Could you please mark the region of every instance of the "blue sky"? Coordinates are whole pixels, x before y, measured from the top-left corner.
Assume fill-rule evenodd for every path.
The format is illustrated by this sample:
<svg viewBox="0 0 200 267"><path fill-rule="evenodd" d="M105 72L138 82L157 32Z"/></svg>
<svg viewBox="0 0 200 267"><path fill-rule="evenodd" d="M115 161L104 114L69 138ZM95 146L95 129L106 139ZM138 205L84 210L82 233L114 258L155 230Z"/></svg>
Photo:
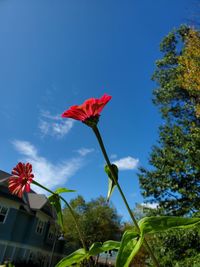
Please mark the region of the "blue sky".
<svg viewBox="0 0 200 267"><path fill-rule="evenodd" d="M100 97L105 93L112 95L112 99L104 109L100 120L99 127L109 154L114 161L120 162L120 176L119 181L127 197L129 204L133 208L136 202L143 203L138 183L137 172L137 166L148 166L148 157L152 147L158 138L157 131L161 121L158 111L151 102L153 89L156 85L151 80L151 76L155 68L155 60L160 57L159 46L160 41L169 31L192 18L195 8L193 1L187 0L58 0L1 0L0 5L0 90L1 94L0 117L1 122L0 157L0 169L10 172L19 160L30 161L33 165L36 180L53 189L63 186L74 189L87 200L107 194L107 178L103 169L104 161L95 138L91 130L80 122L60 119L60 114L70 106L76 104L80 104L86 99L92 97ZM128 219L127 213L117 191L115 191L111 199L121 215ZM78 194L66 195L67 201Z"/></svg>

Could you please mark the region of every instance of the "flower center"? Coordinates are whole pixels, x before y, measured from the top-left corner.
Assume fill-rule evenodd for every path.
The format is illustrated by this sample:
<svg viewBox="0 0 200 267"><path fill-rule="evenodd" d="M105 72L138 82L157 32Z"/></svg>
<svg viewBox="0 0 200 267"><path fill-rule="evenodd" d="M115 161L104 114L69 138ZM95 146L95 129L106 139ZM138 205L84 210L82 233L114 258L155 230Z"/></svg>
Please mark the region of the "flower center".
<svg viewBox="0 0 200 267"><path fill-rule="evenodd" d="M96 116L92 116L84 120L83 123L87 125L92 128L96 126L98 123L99 119L99 115L94 115Z"/></svg>

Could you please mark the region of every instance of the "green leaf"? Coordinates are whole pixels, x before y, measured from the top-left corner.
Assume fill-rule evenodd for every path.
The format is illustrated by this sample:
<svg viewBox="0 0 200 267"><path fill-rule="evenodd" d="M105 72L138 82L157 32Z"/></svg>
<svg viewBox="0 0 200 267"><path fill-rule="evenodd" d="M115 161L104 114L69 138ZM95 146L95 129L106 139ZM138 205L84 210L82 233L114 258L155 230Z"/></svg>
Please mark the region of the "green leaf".
<svg viewBox="0 0 200 267"><path fill-rule="evenodd" d="M133 230L127 230L123 235L120 248L117 256L116 263L116 267L128 267L130 263L141 247L143 242L143 237L140 237L138 233Z"/></svg>
<svg viewBox="0 0 200 267"><path fill-rule="evenodd" d="M71 190L67 188L59 188L55 190L55 193L58 194L72 192L76 192L76 190Z"/></svg>
<svg viewBox="0 0 200 267"><path fill-rule="evenodd" d="M200 223L200 218L183 218L171 216L155 216L153 217L146 217L140 220L138 224L139 224L140 230L140 235L132 230L129 230L125 232L122 238L121 245L118 254L116 262L116 267L128 267L131 262L141 247L142 246L145 234L161 232L173 228L190 228Z"/></svg>
<svg viewBox="0 0 200 267"><path fill-rule="evenodd" d="M61 203L59 196L60 195L54 194L53 194L48 197L49 201L54 208L55 208L57 215L58 224L59 224L63 232L64 229L63 222L63 216L62 212Z"/></svg>
<svg viewBox="0 0 200 267"><path fill-rule="evenodd" d="M84 250L86 249L81 248L64 258L59 262L57 264L55 267L65 267L73 265L71 264L75 264L79 263L85 259L89 258L88 257L88 253Z"/></svg>
<svg viewBox="0 0 200 267"><path fill-rule="evenodd" d="M120 246L120 242L116 241L109 240L109 241L104 242L103 244L100 242L96 242L92 244L89 250L89 254L90 256L94 256L106 251L117 249L118 250Z"/></svg>
<svg viewBox="0 0 200 267"><path fill-rule="evenodd" d="M108 176L108 189L107 200L108 202L110 198L115 186L116 186L111 173L110 169L108 165L106 165L104 169L106 173ZM112 168L115 174L116 179L118 182L118 167L114 164L112 164Z"/></svg>
<svg viewBox="0 0 200 267"><path fill-rule="evenodd" d="M89 255L92 256L98 255L98 254L103 252L102 247L102 243L100 242L96 242L94 243L93 243L89 249Z"/></svg>
<svg viewBox="0 0 200 267"><path fill-rule="evenodd" d="M107 251L117 249L115 250L119 250L120 246L121 243L117 241L109 240L107 241L105 241L102 246L103 251Z"/></svg>
<svg viewBox="0 0 200 267"><path fill-rule="evenodd" d="M71 190L66 188L59 188L55 190L55 194L50 195L48 198L52 206L54 206L55 209L57 214L58 223L60 226L62 230L63 231L64 231L63 220L63 216L62 212L61 201L59 195L60 194L62 193L75 192L75 190Z"/></svg>
<svg viewBox="0 0 200 267"><path fill-rule="evenodd" d="M139 225L142 235L149 233L153 233L160 232L167 230L171 228L190 228L199 223L200 223L200 218L186 218L171 216L153 216L151 217L146 217L142 219L139 221Z"/></svg>

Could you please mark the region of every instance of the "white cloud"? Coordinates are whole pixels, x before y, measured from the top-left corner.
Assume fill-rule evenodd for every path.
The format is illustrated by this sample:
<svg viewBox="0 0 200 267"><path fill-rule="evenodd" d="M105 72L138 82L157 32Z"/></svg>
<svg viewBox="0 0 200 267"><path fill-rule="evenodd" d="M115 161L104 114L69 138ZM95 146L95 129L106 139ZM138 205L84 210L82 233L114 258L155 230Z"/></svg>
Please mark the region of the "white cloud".
<svg viewBox="0 0 200 267"><path fill-rule="evenodd" d="M92 148L81 148L76 151L82 156L85 156L90 153L94 152L94 149Z"/></svg>
<svg viewBox="0 0 200 267"><path fill-rule="evenodd" d="M26 156L34 158L37 157L37 151L35 147L33 145L26 141L15 140L12 142L18 152L25 155Z"/></svg>
<svg viewBox="0 0 200 267"><path fill-rule="evenodd" d="M61 118L61 115L51 115L49 111L45 111L41 112L39 123L39 128L43 136L47 135L59 137L60 138L67 134L70 131L74 124L74 121L71 119L65 119Z"/></svg>
<svg viewBox="0 0 200 267"><path fill-rule="evenodd" d="M141 206L152 209L157 209L159 205L158 203L150 203L146 202L148 203L142 203Z"/></svg>
<svg viewBox="0 0 200 267"><path fill-rule="evenodd" d="M127 156L129 157L122 158L113 162L114 164L118 166L119 170L132 170L137 168L139 163L139 159L131 157L132 156Z"/></svg>
<svg viewBox="0 0 200 267"><path fill-rule="evenodd" d="M72 176L82 167L84 163L82 158L74 158L60 162L56 163L56 164L51 162L46 158L39 155L37 150L30 142L18 140L12 142L15 148L19 153L23 155L22 161L31 163L33 167L33 171L34 175L36 181L49 188L50 189L54 189L57 187L63 186L71 176ZM39 193L45 193L42 189L36 186L32 185L32 189Z"/></svg>

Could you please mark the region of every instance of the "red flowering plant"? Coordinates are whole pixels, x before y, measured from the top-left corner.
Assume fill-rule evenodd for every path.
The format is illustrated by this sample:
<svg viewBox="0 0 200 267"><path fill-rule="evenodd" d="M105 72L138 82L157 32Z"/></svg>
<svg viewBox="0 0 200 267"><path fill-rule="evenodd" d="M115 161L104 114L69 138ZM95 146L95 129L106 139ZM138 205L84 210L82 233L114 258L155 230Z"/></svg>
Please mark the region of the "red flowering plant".
<svg viewBox="0 0 200 267"><path fill-rule="evenodd" d="M65 118L70 118L81 121L91 127L93 127L97 125L99 118L101 112L106 104L110 101L111 97L110 95L104 94L101 98L97 99L95 98L91 98L87 100L82 104L80 105L76 105L71 107L62 114L62 117Z"/></svg>
<svg viewBox="0 0 200 267"><path fill-rule="evenodd" d="M51 194L49 197L49 201L54 208L57 213L58 221L58 223L60 227L61 232L64 232L63 219L62 209L61 204L61 200L63 201L68 208L71 214L74 221L75 226L79 235L79 238L83 246L84 247L85 247L85 243L79 226L74 212L70 205L61 195L62 193L75 192L75 190L71 190L67 188L58 188L57 190L53 191L52 191L43 185L34 180L33 181L34 175L32 171L32 165L29 163L24 163L20 162L13 168L12 172L12 176L9 177L8 183L8 187L11 194L16 195L21 199L24 193L28 193L32 190L31 189L30 187L31 183L45 190Z"/></svg>
<svg viewBox="0 0 200 267"><path fill-rule="evenodd" d="M118 253L115 267L128 267L134 257L138 252L143 244L150 255L155 267L159 267L159 263L148 243L147 243L145 235L149 233L155 233L158 231L164 231L171 228L178 227L191 227L200 222L200 218L184 218L164 216L158 217L150 217L144 218L138 222L131 210L121 187L118 181L118 169L116 165L112 164L109 159L100 133L97 125L99 120L100 113L111 98L111 96L104 94L101 98L97 99L93 98L86 100L83 104L74 106L71 107L62 114L62 118L72 118L81 121L91 127L96 137L101 149L106 162L105 171L109 179L109 185L108 200L115 186L117 187L132 220L135 226L134 230L129 230L125 232L120 243L112 241L108 241L101 245L97 243L93 244L88 251L78 250L65 258L58 263L55 267L71 266L71 264L79 262L86 258L110 249L117 249Z"/></svg>
<svg viewBox="0 0 200 267"><path fill-rule="evenodd" d="M13 169L12 171L12 175L9 179L9 183L8 187L11 193L17 195L21 198L24 192L30 192L30 185L33 180L34 176L32 172L32 165L29 163L23 163L19 162Z"/></svg>
<svg viewBox="0 0 200 267"><path fill-rule="evenodd" d="M62 193L74 191L64 188L60 188L55 191L54 192L44 186L33 180L34 176L32 172L32 167L30 163L19 163L13 170L9 182L9 189L11 193L15 194L19 197L22 197L23 193L30 191L30 184L32 183L42 188L51 193L49 200L54 207L57 213L58 219L61 229L63 229L63 221L62 216L61 199L66 204L70 211L72 216L83 247L64 258L55 267L65 267L80 263L88 260L92 257L106 251L115 249L118 250L115 266L118 267L128 267L135 256L143 245L145 247L152 259L154 266L159 267L159 263L146 240L146 234L153 234L167 230L171 228L188 228L200 223L200 218L185 218L165 216L161 216L145 217L138 222L131 210L118 180L118 170L117 166L111 163L108 156L100 133L97 125L99 120L100 114L105 106L110 101L111 96L104 94L100 99L90 98L80 105L72 106L62 114L62 118L71 118L78 120L91 127L96 137L101 149L106 162L105 171L108 177L109 181L108 199L109 199L115 187L118 189L135 227L124 232L121 242L114 241L110 240L103 243L103 244L99 242L92 244L90 248L87 248L75 214L73 210L66 200L61 195ZM89 267L92 262L88 261Z"/></svg>

